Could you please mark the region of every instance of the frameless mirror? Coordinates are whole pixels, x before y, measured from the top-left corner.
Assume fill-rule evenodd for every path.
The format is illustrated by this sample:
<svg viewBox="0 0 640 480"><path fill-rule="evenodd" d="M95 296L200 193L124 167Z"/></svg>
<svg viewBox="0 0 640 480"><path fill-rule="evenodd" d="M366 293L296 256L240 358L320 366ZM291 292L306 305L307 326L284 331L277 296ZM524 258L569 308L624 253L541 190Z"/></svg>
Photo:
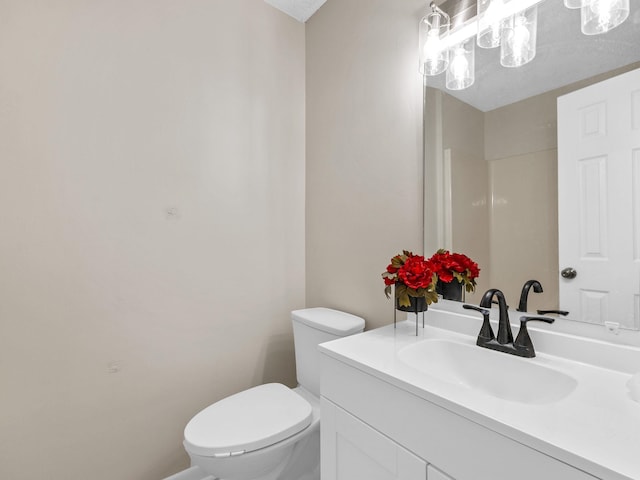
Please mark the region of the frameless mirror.
<svg viewBox="0 0 640 480"><path fill-rule="evenodd" d="M522 286L529 279L540 280L544 290L541 294L530 292L527 311L563 309L560 290L564 281L560 271L571 266L559 264L558 198L563 199L563 187L558 187L558 98L591 85L640 68L640 0L630 0L630 15L624 23L604 34L587 36L580 32L580 9L567 9L560 0L545 0L538 4L537 52L533 61L519 68L505 68L500 65L499 50L475 48L476 79L472 87L458 91L446 90L444 76L426 77L425 100L425 252L446 248L466 254L478 262L482 269L475 295L467 295L467 301L476 302L488 287L502 289L514 310L518 305ZM640 326L640 287L634 284L635 293L630 306L634 319L609 318L605 296L573 307L566 319L596 324L589 327L604 332L604 322L610 322L609 329L621 328L622 336L639 338L635 332ZM602 208L603 221L613 222L617 205L639 203L630 195ZM630 96L630 113L640 119L640 87L638 83L637 93ZM602 222L587 221L587 227L594 236ZM637 269L638 260L632 253L628 258L628 269ZM593 316L578 313L595 307L602 311ZM579 218L564 218L564 224L580 224ZM567 329L584 328L574 322L555 322L572 326ZM588 272L578 268L578 276L584 279ZM614 126L609 120L603 120L610 130ZM586 121L601 121L591 115ZM630 134L640 136L640 127ZM455 0L442 4L443 10Z"/></svg>

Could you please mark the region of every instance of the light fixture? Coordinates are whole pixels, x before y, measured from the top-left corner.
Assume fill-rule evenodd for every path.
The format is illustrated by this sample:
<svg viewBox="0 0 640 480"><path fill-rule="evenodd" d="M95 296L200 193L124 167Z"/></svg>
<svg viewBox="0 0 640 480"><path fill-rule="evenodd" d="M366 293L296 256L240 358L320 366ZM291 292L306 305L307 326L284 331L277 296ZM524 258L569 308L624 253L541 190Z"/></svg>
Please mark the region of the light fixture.
<svg viewBox="0 0 640 480"><path fill-rule="evenodd" d="M592 35L605 33L624 22L629 15L629 0L585 0L584 4L581 8L581 31L586 35Z"/></svg>
<svg viewBox="0 0 640 480"><path fill-rule="evenodd" d="M430 6L430 11L426 16L421 19L419 31L420 59L420 71L425 75L432 76L440 74L446 70L449 62L449 50L445 47L443 43L449 32L450 24L450 19L448 15L439 8L432 2Z"/></svg>
<svg viewBox="0 0 640 480"><path fill-rule="evenodd" d="M446 88L450 90L461 90L467 88L473 84L475 80L475 40L471 38L451 49L451 56L449 66L446 75Z"/></svg>
<svg viewBox="0 0 640 480"><path fill-rule="evenodd" d="M419 27L419 40L420 72L424 75L434 76L446 71L446 88L453 90L461 90L474 84L475 44L484 48L500 47L500 64L506 67L519 67L532 61L536 54L537 26L537 5L544 0L477 0L477 16L463 22L450 31L451 18L431 1L429 13L421 19ZM629 0L564 0L564 5L569 8L581 8L582 33L589 35L605 33L619 25L627 19L630 13Z"/></svg>
<svg viewBox="0 0 640 480"><path fill-rule="evenodd" d="M535 57L536 51L537 23L537 5L526 10L519 12L505 20L503 24L501 39L501 49L500 62L503 67L519 67L531 61Z"/></svg>
<svg viewBox="0 0 640 480"><path fill-rule="evenodd" d="M503 0L479 0L477 4L478 23L477 46L484 48L493 48L500 46L502 16L501 16L504 6Z"/></svg>
<svg viewBox="0 0 640 480"><path fill-rule="evenodd" d="M574 9L580 8L584 5L585 1L586 0L564 0L564 4L567 8Z"/></svg>

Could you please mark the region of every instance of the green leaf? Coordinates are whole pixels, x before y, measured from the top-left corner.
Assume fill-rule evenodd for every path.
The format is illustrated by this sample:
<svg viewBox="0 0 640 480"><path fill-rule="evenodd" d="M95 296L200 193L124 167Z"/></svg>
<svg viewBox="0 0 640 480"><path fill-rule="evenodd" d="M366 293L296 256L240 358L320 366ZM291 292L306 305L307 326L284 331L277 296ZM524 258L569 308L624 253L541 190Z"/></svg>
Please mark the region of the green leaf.
<svg viewBox="0 0 640 480"><path fill-rule="evenodd" d="M391 265L395 268L400 268L403 266L406 261L406 257L402 256L396 256L391 259Z"/></svg>
<svg viewBox="0 0 640 480"><path fill-rule="evenodd" d="M418 293L418 291L412 288L407 288L407 292L409 296L414 297L418 297L423 296L422 294Z"/></svg>
<svg viewBox="0 0 640 480"><path fill-rule="evenodd" d="M439 302L438 301L438 296L434 289L434 291L427 292L426 299L428 304L435 303Z"/></svg>
<svg viewBox="0 0 640 480"><path fill-rule="evenodd" d="M409 297L406 293L407 292L404 293L398 297L398 304L401 306L406 307L410 307L411 305L411 303Z"/></svg>

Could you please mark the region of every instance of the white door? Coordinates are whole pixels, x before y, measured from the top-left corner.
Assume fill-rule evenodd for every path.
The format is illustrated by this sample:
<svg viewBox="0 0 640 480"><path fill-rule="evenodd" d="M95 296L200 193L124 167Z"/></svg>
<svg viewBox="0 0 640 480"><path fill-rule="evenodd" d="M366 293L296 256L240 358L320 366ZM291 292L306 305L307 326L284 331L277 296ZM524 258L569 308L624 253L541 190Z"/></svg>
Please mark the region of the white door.
<svg viewBox="0 0 640 480"><path fill-rule="evenodd" d="M558 99L559 262L561 271L566 273L560 277L560 308L570 312L570 318L591 323L602 324L606 321L618 323L621 328L640 329L640 73L639 69L571 93ZM575 269L575 278L570 278L569 268Z"/></svg>
<svg viewBox="0 0 640 480"><path fill-rule="evenodd" d="M321 446L322 457L321 472L322 480L425 480L427 476L427 463L358 419L322 397Z"/></svg>

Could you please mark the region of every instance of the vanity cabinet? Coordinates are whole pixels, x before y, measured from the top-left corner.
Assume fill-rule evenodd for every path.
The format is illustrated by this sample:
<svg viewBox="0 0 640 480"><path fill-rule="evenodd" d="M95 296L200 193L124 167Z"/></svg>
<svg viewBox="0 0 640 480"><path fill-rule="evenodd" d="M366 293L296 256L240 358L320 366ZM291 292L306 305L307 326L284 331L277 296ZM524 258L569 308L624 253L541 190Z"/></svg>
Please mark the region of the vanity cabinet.
<svg viewBox="0 0 640 480"><path fill-rule="evenodd" d="M322 480L350 480L362 478L370 480L455 480L450 477L390 439L323 397L321 402L322 414Z"/></svg>
<svg viewBox="0 0 640 480"><path fill-rule="evenodd" d="M565 480L594 480L598 478L536 450L534 438L526 445L482 425L482 419L469 412L464 415L455 413L455 407L440 399L430 400L421 392L411 390L401 383L373 372L362 371L358 366L324 353L322 360L321 414L322 450L322 480L352 480L356 479L379 480L395 479L408 480L513 480L516 476L520 480L560 479Z"/></svg>
<svg viewBox="0 0 640 480"><path fill-rule="evenodd" d="M425 480L427 476L427 463L398 444L326 399L322 399L321 405L322 411L321 431L322 447L322 480L352 480L356 479L379 480ZM433 477L438 480L444 480L444 477Z"/></svg>

